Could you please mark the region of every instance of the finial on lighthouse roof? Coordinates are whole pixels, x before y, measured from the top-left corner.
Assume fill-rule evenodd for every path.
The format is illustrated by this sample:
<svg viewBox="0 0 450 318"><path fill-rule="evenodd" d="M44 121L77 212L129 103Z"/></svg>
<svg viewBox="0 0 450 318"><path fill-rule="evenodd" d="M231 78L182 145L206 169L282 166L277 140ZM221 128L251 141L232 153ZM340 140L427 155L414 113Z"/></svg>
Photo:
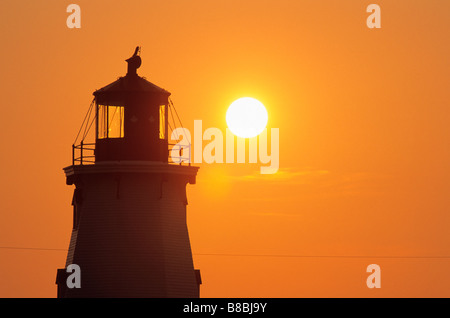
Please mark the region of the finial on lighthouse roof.
<svg viewBox="0 0 450 318"><path fill-rule="evenodd" d="M141 48L139 47L141 46L137 46L134 53L132 57L128 58L126 61L128 64L127 76L130 75L137 75L137 69L141 66L142 60L141 62L141 57L139 56Z"/></svg>

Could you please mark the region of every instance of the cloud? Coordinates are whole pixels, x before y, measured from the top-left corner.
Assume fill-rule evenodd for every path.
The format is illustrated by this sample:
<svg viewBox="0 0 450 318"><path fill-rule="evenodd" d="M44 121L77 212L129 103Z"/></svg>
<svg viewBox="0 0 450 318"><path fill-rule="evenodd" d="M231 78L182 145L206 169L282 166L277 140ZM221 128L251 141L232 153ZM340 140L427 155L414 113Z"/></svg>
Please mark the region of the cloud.
<svg viewBox="0 0 450 318"><path fill-rule="evenodd" d="M318 177L330 174L329 170L321 169L305 168L301 169L289 168L283 168L278 170L278 172L274 174L260 174L259 170L251 174L234 176L230 176L233 180L240 181L261 181L263 180L288 182L293 181L300 181L304 180L308 178Z"/></svg>

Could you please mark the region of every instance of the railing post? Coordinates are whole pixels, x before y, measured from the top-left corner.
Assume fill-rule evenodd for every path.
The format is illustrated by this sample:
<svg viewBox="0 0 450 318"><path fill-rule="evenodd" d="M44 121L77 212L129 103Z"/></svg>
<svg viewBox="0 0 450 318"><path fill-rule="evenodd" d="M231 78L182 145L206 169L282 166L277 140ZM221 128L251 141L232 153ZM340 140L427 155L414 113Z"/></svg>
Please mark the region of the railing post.
<svg viewBox="0 0 450 318"><path fill-rule="evenodd" d="M80 146L80 165L83 165L83 141L81 141Z"/></svg>
<svg viewBox="0 0 450 318"><path fill-rule="evenodd" d="M191 166L191 144L189 144L188 149L189 158L188 165Z"/></svg>
<svg viewBox="0 0 450 318"><path fill-rule="evenodd" d="M72 165L75 165L75 144L73 144L72 147Z"/></svg>

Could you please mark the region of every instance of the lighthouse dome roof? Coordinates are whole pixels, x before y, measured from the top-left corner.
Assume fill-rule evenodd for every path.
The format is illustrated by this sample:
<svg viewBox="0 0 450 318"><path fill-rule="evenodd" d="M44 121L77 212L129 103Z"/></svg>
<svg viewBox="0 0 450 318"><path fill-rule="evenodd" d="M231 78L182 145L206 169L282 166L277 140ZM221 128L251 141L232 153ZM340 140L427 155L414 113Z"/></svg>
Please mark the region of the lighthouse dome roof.
<svg viewBox="0 0 450 318"><path fill-rule="evenodd" d="M107 105L124 105L127 98L131 95L141 96L144 95L152 95L164 97L165 96L166 98L172 94L164 89L150 82L144 78L136 75L128 75L123 77L122 77L100 89L97 90L92 94L96 97L97 103Z"/></svg>

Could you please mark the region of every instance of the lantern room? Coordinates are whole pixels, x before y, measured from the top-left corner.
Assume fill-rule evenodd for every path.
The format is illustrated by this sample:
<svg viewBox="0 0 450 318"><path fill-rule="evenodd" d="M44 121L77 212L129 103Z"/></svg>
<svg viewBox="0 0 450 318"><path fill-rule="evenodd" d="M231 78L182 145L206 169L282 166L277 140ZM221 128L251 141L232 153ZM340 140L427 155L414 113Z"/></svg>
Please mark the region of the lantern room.
<svg viewBox="0 0 450 318"><path fill-rule="evenodd" d="M95 110L95 162L128 160L141 161L168 161L168 118L169 92L151 83L144 78L137 75L137 69L141 64L141 59L139 55L139 46L133 56L126 60L128 64L128 70L126 76L119 78L114 82L94 92Z"/></svg>

